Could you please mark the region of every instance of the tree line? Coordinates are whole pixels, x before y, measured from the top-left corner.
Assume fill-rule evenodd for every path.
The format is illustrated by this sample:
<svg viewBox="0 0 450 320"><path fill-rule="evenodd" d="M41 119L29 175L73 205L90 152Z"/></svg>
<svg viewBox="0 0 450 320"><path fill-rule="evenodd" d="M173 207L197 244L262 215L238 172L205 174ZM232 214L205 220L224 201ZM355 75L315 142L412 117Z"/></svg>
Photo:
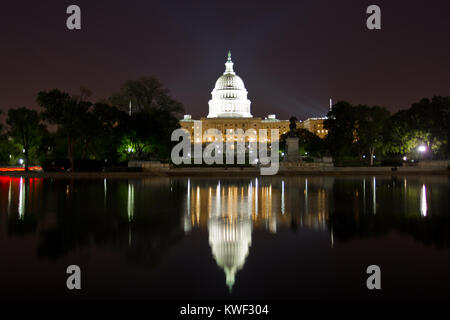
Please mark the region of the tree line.
<svg viewBox="0 0 450 320"><path fill-rule="evenodd" d="M328 114L323 126L329 132L325 139L321 139L316 135L304 129L296 129L296 134L300 139L300 152L311 157L333 156L335 163L341 164L347 163L373 165L377 162L384 161L398 164L405 160L436 159L449 159L450 153L449 139L450 135L450 97L435 96L431 98L424 98L407 109L391 114L386 108L378 106L354 105L344 101L337 102ZM286 136L281 136L282 144ZM419 147L424 148L419 151Z"/></svg>
<svg viewBox="0 0 450 320"><path fill-rule="evenodd" d="M101 162L103 167L125 165L128 160L136 159L169 161L172 145L170 137L173 130L179 127L179 120L184 110L183 105L171 97L169 92L156 77L143 77L136 80L125 81L118 92L103 100L95 103L90 101L91 92L85 88L81 88L79 94L70 94L57 89L39 92L36 100L40 110L29 109L25 107L7 110L6 126L0 125L0 165L24 164L26 171L30 163L42 164L50 160L64 159L71 171L76 168L76 160L85 159ZM407 109L392 114L385 108L377 106L353 105L344 101L336 103L327 115L324 125L329 134L323 139L304 129L294 129L295 135L299 137L300 153L311 159L315 157L332 156L336 164L354 164L373 165L383 160L400 162L405 159L431 158L436 159L448 159L450 154L449 140L450 132L450 97L435 96L430 99L424 98ZM281 150L286 137L284 134L281 138ZM421 145L425 151L421 155L418 149Z"/></svg>
<svg viewBox="0 0 450 320"><path fill-rule="evenodd" d="M6 127L0 127L0 161L3 165L23 163L27 171L30 163L43 163L48 160L68 159L70 169L74 171L76 159L89 159L103 162L106 166L119 165L131 159L169 159L171 146L167 143L173 130L179 127L178 120L184 109L182 104L171 97L169 92L156 77L144 77L125 82L118 92L101 101L94 103L89 100L91 93L87 88L81 88L79 94L70 94L57 89L39 92L36 100L40 110L35 110L24 107L7 110Z"/></svg>

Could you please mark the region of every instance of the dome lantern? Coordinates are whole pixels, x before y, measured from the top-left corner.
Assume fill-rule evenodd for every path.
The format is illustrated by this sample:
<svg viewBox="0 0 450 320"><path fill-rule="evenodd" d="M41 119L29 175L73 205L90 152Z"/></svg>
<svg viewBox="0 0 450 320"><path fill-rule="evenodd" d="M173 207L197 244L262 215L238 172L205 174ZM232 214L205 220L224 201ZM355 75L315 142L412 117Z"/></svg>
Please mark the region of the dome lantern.
<svg viewBox="0 0 450 320"><path fill-rule="evenodd" d="M234 75L235 73L233 69L233 66L234 64L231 59L231 51L228 51L228 58L226 64L225 62L226 69L224 73L225 74L232 74Z"/></svg>

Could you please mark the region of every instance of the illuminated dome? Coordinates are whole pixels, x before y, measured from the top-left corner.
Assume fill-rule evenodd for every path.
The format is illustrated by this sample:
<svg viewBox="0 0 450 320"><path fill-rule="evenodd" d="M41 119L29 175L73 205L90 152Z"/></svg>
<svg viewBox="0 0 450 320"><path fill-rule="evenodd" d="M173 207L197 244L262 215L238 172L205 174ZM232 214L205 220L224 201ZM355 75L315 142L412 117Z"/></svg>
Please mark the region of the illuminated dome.
<svg viewBox="0 0 450 320"><path fill-rule="evenodd" d="M225 63L226 69L223 75L218 79L212 92L212 98L209 102L209 111L208 118L229 117L240 117L251 118L250 107L251 102L247 98L247 93L248 93L242 80L233 70L233 63L231 59L231 54L229 51L227 62Z"/></svg>
<svg viewBox="0 0 450 320"><path fill-rule="evenodd" d="M218 96L221 98L227 98L226 94L228 93L227 90L234 90L234 91L230 93L234 94L243 93L241 92L247 93L243 82L241 78L233 73L227 73L223 75L216 81L216 82L214 90L213 91L213 95L215 92L217 97Z"/></svg>

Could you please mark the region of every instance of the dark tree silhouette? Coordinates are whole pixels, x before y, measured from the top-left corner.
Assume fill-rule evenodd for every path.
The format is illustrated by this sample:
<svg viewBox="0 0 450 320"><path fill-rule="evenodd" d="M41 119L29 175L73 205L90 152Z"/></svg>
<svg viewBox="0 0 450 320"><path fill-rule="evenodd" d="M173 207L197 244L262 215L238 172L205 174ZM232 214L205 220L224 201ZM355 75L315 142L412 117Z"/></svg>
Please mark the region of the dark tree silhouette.
<svg viewBox="0 0 450 320"><path fill-rule="evenodd" d="M168 91L157 78L151 76L149 77L142 77L136 80L130 80L125 82L118 93L113 94L109 99L109 102L123 111L128 112L131 104L132 113L141 111L160 110L172 113L175 116L179 116L184 110L183 106L181 103L170 97L169 89Z"/></svg>
<svg viewBox="0 0 450 320"><path fill-rule="evenodd" d="M45 109L43 113L44 119L50 123L58 126L58 130L66 137L67 141L68 155L71 165L71 170L74 171L74 146L76 141L83 133L84 122L86 119L86 114L92 104L84 99L91 93L85 89L81 89L81 94L78 96L72 96L55 88L54 90L46 92L44 91L38 93L37 101L39 105Z"/></svg>
<svg viewBox="0 0 450 320"><path fill-rule="evenodd" d="M8 116L6 122L9 127L8 132L15 142L20 144L24 151L25 172L29 170L29 155L30 149L38 144L38 139L44 128L40 121L39 115L37 111L28 109L24 107L16 109L10 109L8 112Z"/></svg>

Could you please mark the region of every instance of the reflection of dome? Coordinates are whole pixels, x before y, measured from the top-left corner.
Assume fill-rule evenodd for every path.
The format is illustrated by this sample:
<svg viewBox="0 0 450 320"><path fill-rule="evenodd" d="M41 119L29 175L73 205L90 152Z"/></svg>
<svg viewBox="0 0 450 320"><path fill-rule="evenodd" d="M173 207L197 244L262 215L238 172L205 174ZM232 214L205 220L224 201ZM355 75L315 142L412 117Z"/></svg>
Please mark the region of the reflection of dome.
<svg viewBox="0 0 450 320"><path fill-rule="evenodd" d="M241 78L233 71L233 63L231 60L231 54L229 51L227 63L225 63L226 69L224 73L216 82L215 87L212 92L212 98L209 102L209 111L208 118L227 117L253 117L250 113L250 100L247 99L247 91Z"/></svg>
<svg viewBox="0 0 450 320"><path fill-rule="evenodd" d="M209 236L209 241L213 255L217 263L225 272L227 285L231 291L235 281L235 275L244 265L249 252L249 248L251 244L252 226L252 222L250 218L234 218L230 220L226 217L211 217L208 224Z"/></svg>

